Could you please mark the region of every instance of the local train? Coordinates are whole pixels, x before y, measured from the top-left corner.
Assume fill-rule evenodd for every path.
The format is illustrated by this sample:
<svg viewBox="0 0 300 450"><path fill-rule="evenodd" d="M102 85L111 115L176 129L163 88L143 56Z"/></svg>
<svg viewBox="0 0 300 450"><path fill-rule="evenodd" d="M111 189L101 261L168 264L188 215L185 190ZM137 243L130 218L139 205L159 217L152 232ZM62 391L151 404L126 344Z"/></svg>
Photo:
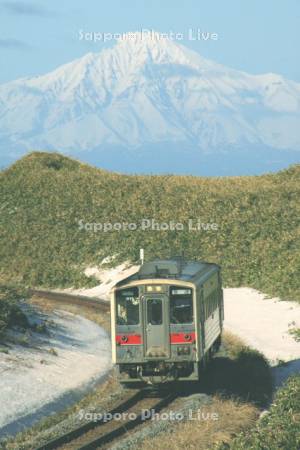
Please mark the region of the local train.
<svg viewBox="0 0 300 450"><path fill-rule="evenodd" d="M220 267L216 264L199 261L185 261L182 257L164 260L160 259L143 263L136 273L118 282L112 290L111 307L112 359L119 369L120 382L127 383L141 381L152 384L176 380L199 380L202 372L213 353L220 347L224 316L223 294Z"/></svg>

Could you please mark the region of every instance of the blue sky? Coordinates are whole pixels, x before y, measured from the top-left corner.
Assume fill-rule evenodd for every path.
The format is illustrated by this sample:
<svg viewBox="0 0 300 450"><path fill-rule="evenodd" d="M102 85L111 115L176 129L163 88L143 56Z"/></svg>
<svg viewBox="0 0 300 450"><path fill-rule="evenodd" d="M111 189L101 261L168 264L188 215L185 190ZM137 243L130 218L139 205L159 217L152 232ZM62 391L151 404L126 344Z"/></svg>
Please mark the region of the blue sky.
<svg viewBox="0 0 300 450"><path fill-rule="evenodd" d="M294 0L218 0L205 1L201 0L125 0L111 0L107 1L95 0L75 1L77 0L28 1L0 0L0 54L1 60L0 83L18 78L45 73L90 51L95 52L101 51L104 44L79 40L79 31L118 33L146 29L152 29L163 32L183 33L186 37L189 29L219 34L217 40L201 41L191 41L187 39L181 42L204 56L234 68L257 74L268 72L280 73L286 77L300 82L300 0Z"/></svg>

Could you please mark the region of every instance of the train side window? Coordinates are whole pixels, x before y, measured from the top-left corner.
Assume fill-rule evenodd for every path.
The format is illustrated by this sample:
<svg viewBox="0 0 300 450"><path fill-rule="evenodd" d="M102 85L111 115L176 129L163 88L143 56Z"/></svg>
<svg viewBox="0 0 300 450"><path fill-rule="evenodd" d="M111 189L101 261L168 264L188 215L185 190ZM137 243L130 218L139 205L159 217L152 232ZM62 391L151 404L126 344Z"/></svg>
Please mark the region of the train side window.
<svg viewBox="0 0 300 450"><path fill-rule="evenodd" d="M192 289L188 289L174 286L170 288L170 320L171 324L184 324L193 322L193 304Z"/></svg>
<svg viewBox="0 0 300 450"><path fill-rule="evenodd" d="M206 320L207 316L207 306L206 299L207 298L203 297L203 308L204 320Z"/></svg>
<svg viewBox="0 0 300 450"><path fill-rule="evenodd" d="M209 294L204 300L204 308L205 314L204 312L205 320L212 315L215 310L217 309L218 305L218 294L217 290L215 290Z"/></svg>
<svg viewBox="0 0 300 450"><path fill-rule="evenodd" d="M117 291L116 298L116 305L117 325L135 325L139 324L139 295L138 288L132 288L130 289L125 289Z"/></svg>

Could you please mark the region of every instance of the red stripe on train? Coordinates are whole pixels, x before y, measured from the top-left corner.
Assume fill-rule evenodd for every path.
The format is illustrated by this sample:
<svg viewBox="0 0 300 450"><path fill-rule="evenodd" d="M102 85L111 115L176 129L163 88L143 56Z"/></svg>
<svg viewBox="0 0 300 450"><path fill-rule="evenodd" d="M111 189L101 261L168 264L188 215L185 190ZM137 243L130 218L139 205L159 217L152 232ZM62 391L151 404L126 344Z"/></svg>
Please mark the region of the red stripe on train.
<svg viewBox="0 0 300 450"><path fill-rule="evenodd" d="M170 343L173 344L195 343L196 336L195 332L184 332L186 333L181 332L179 333L171 333L170 336Z"/></svg>
<svg viewBox="0 0 300 450"><path fill-rule="evenodd" d="M124 335L116 335L116 343L120 345L138 345L142 344L142 340L141 335L132 335L126 334L128 335L122 334Z"/></svg>
<svg viewBox="0 0 300 450"><path fill-rule="evenodd" d="M182 332L178 333L171 333L170 336L170 343L173 344L195 343L196 336L195 332L189 332L187 333ZM143 343L141 335L128 335L123 334L121 335L116 335L116 343L120 345L140 345Z"/></svg>

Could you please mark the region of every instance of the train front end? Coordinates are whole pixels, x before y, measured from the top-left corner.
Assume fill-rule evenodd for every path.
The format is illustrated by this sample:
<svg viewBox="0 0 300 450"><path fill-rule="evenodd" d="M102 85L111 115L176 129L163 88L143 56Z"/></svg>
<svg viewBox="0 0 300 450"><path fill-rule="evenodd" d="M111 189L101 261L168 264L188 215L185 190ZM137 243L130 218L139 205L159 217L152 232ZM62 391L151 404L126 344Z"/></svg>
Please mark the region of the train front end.
<svg viewBox="0 0 300 450"><path fill-rule="evenodd" d="M189 379L198 379L198 359L199 336L197 336L196 319L196 297L194 284L176 279L155 278L151 279L131 280L123 286L116 286L112 293L112 345L113 361L118 367L121 381L129 383L139 381L150 383L161 383L167 381Z"/></svg>

